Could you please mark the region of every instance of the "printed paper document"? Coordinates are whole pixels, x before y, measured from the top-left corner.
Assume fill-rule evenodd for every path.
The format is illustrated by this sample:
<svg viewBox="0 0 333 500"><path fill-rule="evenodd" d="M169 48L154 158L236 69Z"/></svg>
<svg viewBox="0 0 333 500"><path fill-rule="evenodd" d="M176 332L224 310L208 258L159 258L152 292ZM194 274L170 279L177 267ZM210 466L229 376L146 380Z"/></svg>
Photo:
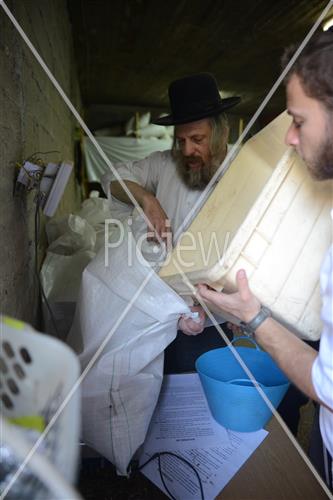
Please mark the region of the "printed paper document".
<svg viewBox="0 0 333 500"><path fill-rule="evenodd" d="M205 500L213 500L264 439L268 433L264 430L250 433L237 433L226 429L217 423L211 415L200 381L199 377L196 373L192 374L171 375L165 376L158 404L154 413L140 459L140 465L156 452L170 451L184 458L194 466L199 474L203 487ZM161 466L164 480L171 494L179 500L196 500L201 498L199 482L195 474L190 467L174 456L164 455L161 459ZM142 469L142 472L168 496L160 478L157 458Z"/></svg>

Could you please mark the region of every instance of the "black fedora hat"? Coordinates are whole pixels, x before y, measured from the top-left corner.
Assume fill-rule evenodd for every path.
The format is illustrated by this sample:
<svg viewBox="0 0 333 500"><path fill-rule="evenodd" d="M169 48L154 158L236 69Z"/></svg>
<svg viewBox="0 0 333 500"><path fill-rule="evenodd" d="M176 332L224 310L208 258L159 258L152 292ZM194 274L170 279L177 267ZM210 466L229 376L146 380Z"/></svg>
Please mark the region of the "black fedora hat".
<svg viewBox="0 0 333 500"><path fill-rule="evenodd" d="M174 80L169 87L169 97L171 110L170 114L154 120L153 123L160 125L175 125L188 123L219 114L224 111L234 106L240 102L240 97L233 97L222 99L220 96L216 80L212 74L208 73L201 73Z"/></svg>

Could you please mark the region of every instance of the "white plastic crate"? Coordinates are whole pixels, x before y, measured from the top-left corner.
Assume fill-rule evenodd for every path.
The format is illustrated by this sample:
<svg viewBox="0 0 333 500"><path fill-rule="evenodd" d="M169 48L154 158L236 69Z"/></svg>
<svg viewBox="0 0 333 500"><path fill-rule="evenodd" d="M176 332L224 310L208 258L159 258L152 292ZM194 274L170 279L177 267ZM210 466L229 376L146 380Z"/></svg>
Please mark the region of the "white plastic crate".
<svg viewBox="0 0 333 500"><path fill-rule="evenodd" d="M184 283L180 274L180 269L193 285L204 282L219 290L235 291L235 276L238 269L245 268L249 277L251 288L261 301L272 309L274 316L284 323L302 338L314 340L319 338L321 329L320 312L319 271L325 253L332 241L332 227L330 215L332 204L332 181L319 182L313 180L298 155L285 145L284 137L290 122L290 117L283 113L244 145L188 230L180 239L169 261L160 271L160 276L181 295L190 295L191 291Z"/></svg>

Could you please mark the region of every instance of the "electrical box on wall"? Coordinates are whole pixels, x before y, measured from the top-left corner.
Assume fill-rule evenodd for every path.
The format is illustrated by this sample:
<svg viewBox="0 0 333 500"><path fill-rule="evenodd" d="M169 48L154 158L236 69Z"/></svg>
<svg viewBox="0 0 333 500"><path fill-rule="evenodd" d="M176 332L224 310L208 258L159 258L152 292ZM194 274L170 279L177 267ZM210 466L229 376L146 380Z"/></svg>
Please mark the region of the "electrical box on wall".
<svg viewBox="0 0 333 500"><path fill-rule="evenodd" d="M73 167L72 162L67 161L60 164L55 164L49 163L46 168L40 184L40 191L47 194L43 198L41 204L44 214L50 217L53 216L58 206L72 171Z"/></svg>
<svg viewBox="0 0 333 500"><path fill-rule="evenodd" d="M49 163L45 165L32 163L34 162L25 161L21 167L17 179L17 183L25 186L28 191L33 189L37 191L37 202L42 209L44 214L50 217L53 216L58 206L67 184L73 168L73 162L67 160L59 163Z"/></svg>

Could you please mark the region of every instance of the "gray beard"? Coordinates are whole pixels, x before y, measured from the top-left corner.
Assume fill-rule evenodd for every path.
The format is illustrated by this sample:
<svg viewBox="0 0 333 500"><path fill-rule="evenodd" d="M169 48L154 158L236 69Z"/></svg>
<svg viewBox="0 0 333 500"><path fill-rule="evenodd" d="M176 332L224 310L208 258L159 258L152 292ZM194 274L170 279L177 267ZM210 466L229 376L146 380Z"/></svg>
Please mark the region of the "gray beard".
<svg viewBox="0 0 333 500"><path fill-rule="evenodd" d="M176 163L177 169L178 174L182 180L189 189L196 190L202 190L206 187L213 176L219 165L214 165L213 162L209 165L203 165L198 169L192 169L186 165L186 161L180 152L174 152L174 159Z"/></svg>

